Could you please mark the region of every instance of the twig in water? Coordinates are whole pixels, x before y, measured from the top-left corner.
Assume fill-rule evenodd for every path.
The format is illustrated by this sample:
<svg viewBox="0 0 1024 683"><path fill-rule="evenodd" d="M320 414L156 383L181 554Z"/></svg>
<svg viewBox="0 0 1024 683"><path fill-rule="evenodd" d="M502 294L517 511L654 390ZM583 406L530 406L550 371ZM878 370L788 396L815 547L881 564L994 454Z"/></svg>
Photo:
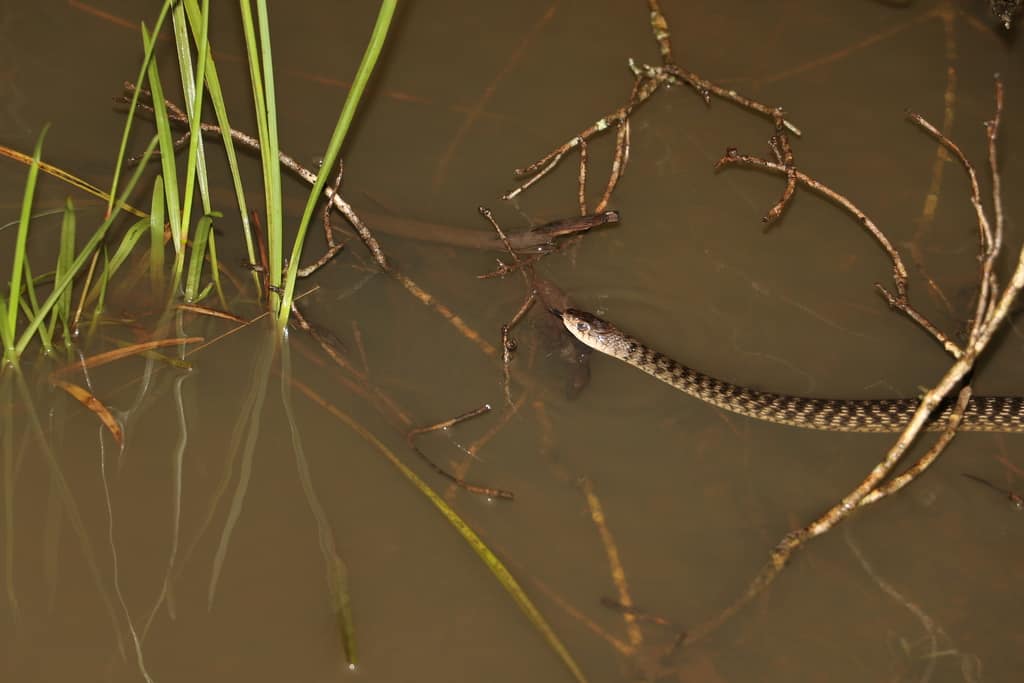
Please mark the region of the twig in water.
<svg viewBox="0 0 1024 683"><path fill-rule="evenodd" d="M778 219L791 201L796 189L797 182L794 155L784 125L784 111L778 107L773 114L776 129L776 133L770 140L770 147L776 159L786 170L787 182L782 195L778 201L761 220L768 225Z"/></svg>
<svg viewBox="0 0 1024 683"><path fill-rule="evenodd" d="M634 649L642 648L644 641L643 634L638 625L636 615L632 612L633 602L624 568L621 561L619 551L607 523L602 504L590 480L584 476L580 484L590 512L590 517L598 532L609 564L609 573L618 594L618 603L623 606L622 614L624 618L628 641Z"/></svg>
<svg viewBox="0 0 1024 683"><path fill-rule="evenodd" d="M360 357L363 372L365 376L369 377L370 373L369 363L360 328L357 321L353 319L351 323L355 344Z"/></svg>
<svg viewBox="0 0 1024 683"><path fill-rule="evenodd" d="M663 64L667 65L675 62L672 54L671 37L668 23L661 9L658 0L648 0L651 29L659 48Z"/></svg>
<svg viewBox="0 0 1024 683"><path fill-rule="evenodd" d="M1013 505L1018 510L1024 510L1024 496L1014 491L997 486L988 480L978 476L968 473L960 473L965 477L988 487L1004 495Z"/></svg>
<svg viewBox="0 0 1024 683"><path fill-rule="evenodd" d="M344 247L344 243L335 243L330 217L334 204L329 201L324 204L322 223L328 248L324 255L312 264L303 268L297 269L297 275L304 278L309 276L328 262ZM344 167L343 160L338 161L338 173L330 189L330 196L337 195L342 180Z"/></svg>
<svg viewBox="0 0 1024 683"><path fill-rule="evenodd" d="M661 83L656 79L636 74L632 93L627 103L596 121L588 127L535 162L514 171L515 177L526 179L523 183L503 195L501 199L508 200L514 198L547 175L561 160L568 153L613 126L622 129L634 109L652 96ZM624 164L620 163L625 156L625 152L620 151L624 140L628 140L628 135L617 136L616 159L620 161L619 167L614 167L609 179L609 186L605 193L609 195L620 177ZM584 170L578 181L581 185L585 182L586 174ZM598 210L603 209L604 200L598 206Z"/></svg>
<svg viewBox="0 0 1024 683"><path fill-rule="evenodd" d="M892 274L895 292L891 292L879 283L875 283L875 288L886 300L890 307L904 314L928 332L945 350L957 359L962 353L961 348L942 332L923 315L910 305L907 293L909 279L907 270L899 253L888 238L875 223L848 198L817 180L795 169L787 168L784 164L740 153L734 148L728 148L723 156L716 163L716 169L737 165L742 165L778 173L795 178L797 182L821 194L852 215L886 252L892 262Z"/></svg>
<svg viewBox="0 0 1024 683"><path fill-rule="evenodd" d="M684 627L663 616L651 613L639 607L625 605L611 598L604 596L600 601L603 606L633 617L637 621L652 623L670 630L674 635L672 641L658 655L658 661L667 661L687 639L688 633Z"/></svg>
<svg viewBox="0 0 1024 683"><path fill-rule="evenodd" d="M954 412L946 428L925 457L903 475L883 484L927 423L929 416L946 396L963 382L1007 315L1018 293L1024 286L1024 247L1022 247L1009 284L997 298L990 296L981 297L978 308L979 314L972 322L968 343L935 387L925 394L910 422L884 457L860 484L815 521L786 535L772 551L769 562L754 579L740 598L718 615L691 633L686 642L699 639L718 627L761 592L781 573L796 550L812 539L827 532L858 508L876 501L906 485L927 468L939 455L955 434L970 394L970 387L962 387ZM987 219L973 189L977 182L969 163L962 158L972 183L972 202L978 211L979 233L985 259L994 261L997 255L990 247L995 243L987 229ZM1002 85L996 80L996 103L997 115L988 131L990 144L989 155L994 154L1001 100ZM980 277L992 279L988 290L994 294L998 289L991 263L982 265ZM952 144L939 132L933 128L929 131L948 147ZM897 254L893 251L894 263L899 263ZM889 243L879 231L877 237ZM783 171L777 163L772 170ZM797 178L807 184L798 172Z"/></svg>
<svg viewBox="0 0 1024 683"><path fill-rule="evenodd" d="M657 0L648 0L650 26L662 59L660 66L638 65L630 60L629 67L634 77L631 95L625 104L595 122L533 163L515 170L514 175L525 181L502 196L506 200L514 198L547 175L569 153L578 147L580 158L578 177L577 202L581 213L586 213L585 189L588 172L588 142L613 126L616 130L615 153L606 186L595 210L601 211L605 208L628 163L630 132L629 119L635 109L653 96L663 84L667 86L682 84L692 87L706 104L710 104L712 96L728 101L775 120L781 148L788 148L788 140L784 140L784 128L796 135L801 134L799 129L783 117L782 110L742 96L734 90L715 84L676 64L672 55L671 39L668 23Z"/></svg>
<svg viewBox="0 0 1024 683"><path fill-rule="evenodd" d="M472 462L479 459L479 453L501 430L507 426L512 417L516 415L524 404L530 393L525 390L516 403L505 407L500 413L493 425L482 435L463 449L466 455L454 468L454 473L461 478L465 478ZM445 492L445 499L451 501L454 497L454 485Z"/></svg>
<svg viewBox="0 0 1024 683"><path fill-rule="evenodd" d="M505 400L508 406L513 405L511 394L511 374L510 365L517 343L511 336L511 330L522 318L534 303L536 298L529 273L520 267L519 269L527 286L528 293L522 305L510 322L502 326L501 334L503 380L503 388ZM501 241L505 246L516 267L520 265L521 261L509 242L504 232L495 220L491 211L484 207L479 207L480 212L490 223Z"/></svg>
<svg viewBox="0 0 1024 683"><path fill-rule="evenodd" d="M458 423L491 411L491 405L485 404L478 408L432 425L412 428L406 434L407 443L413 451L437 473L448 479L456 485L472 493L505 500L514 500L514 494L507 490L473 484L445 470L435 463L415 445L414 440L417 436L427 433L440 430L446 430Z"/></svg>

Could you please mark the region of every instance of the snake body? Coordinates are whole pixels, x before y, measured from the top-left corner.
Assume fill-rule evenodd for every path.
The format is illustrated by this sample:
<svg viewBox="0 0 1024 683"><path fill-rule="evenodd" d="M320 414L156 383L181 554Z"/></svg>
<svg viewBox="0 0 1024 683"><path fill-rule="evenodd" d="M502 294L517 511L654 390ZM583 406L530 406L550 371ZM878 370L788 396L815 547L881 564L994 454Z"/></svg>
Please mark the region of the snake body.
<svg viewBox="0 0 1024 683"><path fill-rule="evenodd" d="M759 391L715 378L688 367L652 349L605 320L575 308L557 312L568 331L587 346L627 363L685 393L718 407L752 418L801 428L845 432L893 432L903 430L920 404L917 399L863 399L855 400L802 397ZM971 397L960 426L961 431L1024 432L1024 397L1002 396L998 397ZM944 403L935 411L928 426L932 430L943 429L953 406Z"/></svg>

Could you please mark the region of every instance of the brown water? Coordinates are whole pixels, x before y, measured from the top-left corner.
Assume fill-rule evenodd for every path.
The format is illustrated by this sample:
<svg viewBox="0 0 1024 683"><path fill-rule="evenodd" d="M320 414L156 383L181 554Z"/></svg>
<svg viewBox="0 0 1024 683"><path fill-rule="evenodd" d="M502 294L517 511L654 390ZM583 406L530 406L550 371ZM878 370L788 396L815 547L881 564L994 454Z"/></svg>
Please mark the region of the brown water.
<svg viewBox="0 0 1024 683"><path fill-rule="evenodd" d="M675 634L651 624L631 641L621 616L599 604L618 593L584 490L599 498L635 603L691 629L713 617L743 591L784 533L814 518L861 479L893 441L888 437L803 432L721 413L608 358L594 357L591 384L576 401L564 398L565 375L527 323L514 367L516 415L501 409L420 444L445 467L465 467L467 478L516 491L516 502L496 504L448 487L405 446L402 422L351 390L308 336L289 335L293 383L284 382L266 330L255 325L193 355L190 374L138 359L94 370L91 387L125 421L126 447L119 453L90 414L27 373L34 413L23 396L14 401L16 433L0 436L5 445L2 664L3 680L142 680L137 650L152 680L569 681L570 674L451 526L365 438L309 398L304 386L363 426L442 494L507 563L591 680L768 681L1010 681L1023 669L1024 520L1000 494L961 477L968 471L1009 489L1024 490L1020 436L964 434L920 481L811 544L762 596L710 636L659 664L655 655ZM801 191L781 222L765 233L759 221L783 188L779 178L739 169L711 172L726 146L761 155L772 131L768 122L719 100L707 106L687 88L657 94L633 118L630 167L611 204L625 220L544 261L541 269L577 300L696 368L755 387L793 393L857 397L911 395L938 378L948 362L940 348L884 305L871 286L889 279L889 263L854 221L814 195ZM974 222L961 167L941 161L935 217L924 212L936 168L936 144L903 118L908 107L948 130L981 169L985 164L982 122L991 117L993 72L1007 84L1002 157L1010 255L1020 246L1024 79L1018 35L996 31L981 2L665 2L678 62L703 76L785 109L805 133L794 145L799 167L858 202L904 252L917 305L952 334L968 315L975 272ZM357 209L486 231L475 207L489 205L508 228L574 213L576 156L513 204L497 198L514 185L510 174L624 102L631 84L626 60L658 61L644 3L411 3L402 9L380 73L346 150L345 192ZM43 122L50 121L45 158L106 185L122 121L108 101L138 69L137 23L156 15L132 2L6 4L1 15L0 127L4 144L29 151ZM305 312L342 340L358 368L361 337L370 381L419 425L486 403L502 407L499 363L388 277L376 274L355 240L315 281ZM312 164L325 142L377 8L371 3L306 3L300 13L279 2L272 11L283 149ZM382 235L383 248L404 271L493 346L523 297L522 279L476 280L495 266L494 256ZM323 535L347 564L359 649L358 673L346 671L326 578ZM1011 325L976 375L977 393L1020 393L1022 334ZM221 73L240 112L248 89L231 4L210 29ZM3 222L16 219L25 169L1 163ZM592 144L591 197L604 180L612 139ZM39 218L32 253L50 252L59 219ZM183 317L181 333L213 338L231 325ZM238 262L237 224L220 222L225 261ZM47 180L36 207L58 207L69 189ZM147 309L147 301L120 293L108 313ZM288 218L297 220L305 193L289 180ZM461 450L498 428L474 460ZM28 436L33 414L41 421L47 446ZM252 314L249 292L232 295L238 312ZM13 230L0 230L0 248L9 253ZM228 186L216 190L230 216Z"/></svg>

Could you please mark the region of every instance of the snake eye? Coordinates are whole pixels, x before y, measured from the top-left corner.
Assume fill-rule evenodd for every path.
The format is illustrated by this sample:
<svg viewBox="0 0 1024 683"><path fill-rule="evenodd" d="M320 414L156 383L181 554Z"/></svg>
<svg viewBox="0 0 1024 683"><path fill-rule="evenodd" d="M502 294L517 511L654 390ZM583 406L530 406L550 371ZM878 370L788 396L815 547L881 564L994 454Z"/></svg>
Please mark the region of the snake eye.
<svg viewBox="0 0 1024 683"><path fill-rule="evenodd" d="M576 325L578 331L582 333L586 333L590 330L590 326L588 323L580 321Z"/></svg>

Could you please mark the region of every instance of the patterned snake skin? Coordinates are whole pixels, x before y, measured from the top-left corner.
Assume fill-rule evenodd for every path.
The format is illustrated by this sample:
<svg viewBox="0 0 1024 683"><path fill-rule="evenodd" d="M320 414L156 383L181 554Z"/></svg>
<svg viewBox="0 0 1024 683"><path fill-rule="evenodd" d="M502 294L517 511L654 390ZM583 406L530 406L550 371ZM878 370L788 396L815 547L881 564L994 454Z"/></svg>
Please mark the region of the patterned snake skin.
<svg viewBox="0 0 1024 683"><path fill-rule="evenodd" d="M903 430L920 402L916 399L877 399L855 400L809 398L758 391L719 380L685 366L644 345L610 323L583 311L569 309L557 313L570 333L591 348L621 360L690 395L713 405L748 417L801 428L847 432L893 432ZM960 427L961 431L1024 432L1024 397L971 397ZM927 429L938 430L945 426L951 406L945 405L936 410Z"/></svg>

